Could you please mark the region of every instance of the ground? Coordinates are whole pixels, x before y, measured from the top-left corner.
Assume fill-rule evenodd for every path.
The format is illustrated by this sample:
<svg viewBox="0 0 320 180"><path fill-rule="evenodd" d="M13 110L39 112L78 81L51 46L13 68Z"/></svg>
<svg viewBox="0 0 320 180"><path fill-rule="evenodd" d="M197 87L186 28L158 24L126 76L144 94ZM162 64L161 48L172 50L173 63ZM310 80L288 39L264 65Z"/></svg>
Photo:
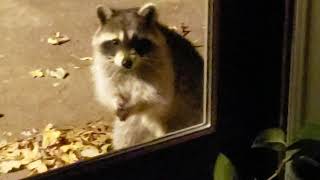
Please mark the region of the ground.
<svg viewBox="0 0 320 180"><path fill-rule="evenodd" d="M151 1L139 0L57 0L53 1L49 0L0 0L0 32L1 36L0 49L0 113L4 116L0 118L0 138L3 132L12 132L14 137L24 129L33 128L42 128L50 122L59 126L74 125L80 125L90 121L101 120L109 121L107 112L94 99L92 82L89 69L91 61L80 61L77 57L91 56L91 37L98 26L95 10L97 5L102 4L117 8L122 8L138 6ZM206 1L182 0L151 0L158 5L160 21L170 26L175 26L180 30L181 23L188 25L191 32L187 37L197 45L205 44L206 20ZM69 73L68 77L62 80L47 77L34 79L28 72L37 69L57 68L62 67ZM71 41L59 46L55 46L47 44L47 38L56 32L60 32L70 37ZM199 48L200 53L205 54L204 48ZM56 88L52 85L56 83L60 83Z"/></svg>

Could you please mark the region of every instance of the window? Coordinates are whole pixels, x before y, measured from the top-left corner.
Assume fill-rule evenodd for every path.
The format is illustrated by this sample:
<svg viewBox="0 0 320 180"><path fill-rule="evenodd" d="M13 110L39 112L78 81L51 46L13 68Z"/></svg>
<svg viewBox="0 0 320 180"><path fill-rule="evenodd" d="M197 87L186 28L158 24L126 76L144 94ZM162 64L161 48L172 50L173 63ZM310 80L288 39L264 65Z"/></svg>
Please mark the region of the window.
<svg viewBox="0 0 320 180"><path fill-rule="evenodd" d="M21 178L30 173L43 175L75 163L80 164L85 161L106 160L110 157L125 156L138 152L142 153L161 148L203 135L214 131L215 111L215 70L216 58L214 46L216 9L213 0L156 1L154 4L147 1L113 1L103 2L99 0L87 1L38 1L34 2L22 1L0 1L0 31L3 38L0 44L0 90L1 94L0 101L0 177L17 176ZM18 175L10 172L19 170ZM28 172L24 175L20 170Z"/></svg>

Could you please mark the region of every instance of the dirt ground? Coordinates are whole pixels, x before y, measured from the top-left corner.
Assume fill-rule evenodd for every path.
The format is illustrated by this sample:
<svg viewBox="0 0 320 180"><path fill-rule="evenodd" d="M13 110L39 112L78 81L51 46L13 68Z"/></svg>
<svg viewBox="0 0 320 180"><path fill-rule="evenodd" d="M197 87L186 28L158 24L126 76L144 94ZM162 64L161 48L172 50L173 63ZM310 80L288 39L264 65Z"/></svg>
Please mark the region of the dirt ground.
<svg viewBox="0 0 320 180"><path fill-rule="evenodd" d="M0 106L0 114L4 114L0 119L0 138L4 131L12 132L14 136L26 128L42 128L50 122L58 126L73 125L80 125L90 121L101 120L109 121L108 114L95 100L93 94L93 88L89 69L91 61L80 61L77 57L91 56L91 37L98 26L95 9L97 5L102 4L117 8L124 8L138 6L151 1L138 0L54 0L0 0L0 7ZM158 5L160 21L170 26L176 26L180 32L181 23L188 25L191 32L187 37L197 45L205 44L206 22L206 1L182 0L150 0ZM28 72L37 69L58 68L63 67L69 74L68 78L61 80L47 77L38 79L34 79ZM52 46L47 43L47 38L58 31L70 37L71 41L59 46ZM205 55L204 47L198 50ZM53 83L60 83L56 88Z"/></svg>

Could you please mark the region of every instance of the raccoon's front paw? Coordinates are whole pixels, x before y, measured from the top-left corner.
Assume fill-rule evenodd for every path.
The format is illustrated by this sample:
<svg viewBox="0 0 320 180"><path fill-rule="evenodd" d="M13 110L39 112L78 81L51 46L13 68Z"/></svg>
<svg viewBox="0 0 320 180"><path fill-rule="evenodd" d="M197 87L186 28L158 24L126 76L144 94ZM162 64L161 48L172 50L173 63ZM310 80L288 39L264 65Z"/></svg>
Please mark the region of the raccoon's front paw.
<svg viewBox="0 0 320 180"><path fill-rule="evenodd" d="M129 111L127 109L123 108L118 108L116 112L116 114L120 121L125 121L127 118L129 114Z"/></svg>
<svg viewBox="0 0 320 180"><path fill-rule="evenodd" d="M122 97L117 100L116 110L116 114L117 116L120 120L121 121L125 121L127 118L129 114L129 107L128 109L127 104L128 100L125 98Z"/></svg>

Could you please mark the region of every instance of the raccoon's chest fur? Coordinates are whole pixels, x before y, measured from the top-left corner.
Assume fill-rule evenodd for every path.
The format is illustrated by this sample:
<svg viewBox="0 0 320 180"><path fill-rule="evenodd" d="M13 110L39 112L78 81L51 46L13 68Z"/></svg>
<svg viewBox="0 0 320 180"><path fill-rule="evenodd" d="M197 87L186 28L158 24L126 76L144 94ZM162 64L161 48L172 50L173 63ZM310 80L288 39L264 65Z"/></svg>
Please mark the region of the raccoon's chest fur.
<svg viewBox="0 0 320 180"><path fill-rule="evenodd" d="M155 106L167 106L172 101L173 91L173 86L169 79L165 81L155 78L157 80L148 81L139 77L133 72L124 72L118 69L109 64L105 64L103 58L98 55L95 57L95 61L92 67L93 76L96 88L95 87L96 92L97 100L104 105L110 108L110 110L116 110L120 102L118 101L126 101L126 106L131 107L138 106L144 104L148 104L150 107ZM162 84L167 84L165 86Z"/></svg>

